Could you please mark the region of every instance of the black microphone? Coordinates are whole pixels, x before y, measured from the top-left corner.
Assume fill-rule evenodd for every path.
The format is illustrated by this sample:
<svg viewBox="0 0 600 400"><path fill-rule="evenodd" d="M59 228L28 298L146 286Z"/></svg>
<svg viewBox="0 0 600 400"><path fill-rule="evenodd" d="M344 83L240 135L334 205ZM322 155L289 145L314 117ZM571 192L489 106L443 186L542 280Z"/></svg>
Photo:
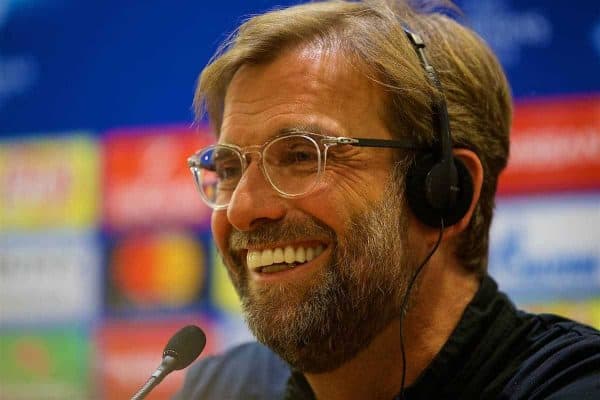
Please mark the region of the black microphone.
<svg viewBox="0 0 600 400"><path fill-rule="evenodd" d="M175 335L173 335L163 350L163 358L161 364L150 377L143 386L130 400L137 400L144 399L150 392L157 385L170 373L175 370L179 370L185 368L197 358L204 348L206 343L206 338L204 332L198 327L193 325L189 325L179 330Z"/></svg>

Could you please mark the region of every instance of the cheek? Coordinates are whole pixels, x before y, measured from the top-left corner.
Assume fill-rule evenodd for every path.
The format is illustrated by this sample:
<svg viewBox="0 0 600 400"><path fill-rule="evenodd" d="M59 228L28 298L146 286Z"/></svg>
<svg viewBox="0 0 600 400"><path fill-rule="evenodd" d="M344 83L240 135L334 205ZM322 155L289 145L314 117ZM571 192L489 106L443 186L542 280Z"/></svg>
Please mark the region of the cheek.
<svg viewBox="0 0 600 400"><path fill-rule="evenodd" d="M296 208L300 215L308 215L314 218L332 230L337 235L341 235L345 234L348 228L348 220L352 213L352 209L356 206L354 202L349 201L348 197L342 195L339 191L335 192L328 190L321 190L305 198L297 200Z"/></svg>
<svg viewBox="0 0 600 400"><path fill-rule="evenodd" d="M389 169L380 168L371 171L367 171L356 168L340 167L339 165L335 165L328 167L327 175L323 177L323 189L324 201L329 201L355 213L361 213L375 203L381 200L382 196L385 192L387 183L389 183Z"/></svg>
<svg viewBox="0 0 600 400"><path fill-rule="evenodd" d="M227 220L226 212L222 211L216 211L212 213L211 222L211 227L215 243L222 255L227 247L227 239L231 231L231 226Z"/></svg>

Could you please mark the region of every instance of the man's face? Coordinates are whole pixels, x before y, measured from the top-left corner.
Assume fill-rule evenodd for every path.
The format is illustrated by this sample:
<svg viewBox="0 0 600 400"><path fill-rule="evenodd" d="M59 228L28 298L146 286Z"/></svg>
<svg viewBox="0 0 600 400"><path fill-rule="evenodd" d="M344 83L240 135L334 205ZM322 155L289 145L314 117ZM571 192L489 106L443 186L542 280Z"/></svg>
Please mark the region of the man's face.
<svg viewBox="0 0 600 400"><path fill-rule="evenodd" d="M292 365L305 372L320 372L334 369L354 356L400 313L399 305L414 263L407 255L407 219L402 210L402 185L392 177L393 153L387 149L335 146L328 151L326 168L316 189L305 197L290 199L281 197L270 185L259 169L254 155L226 210L213 212L212 227L216 243L242 301L246 319L257 338L277 352ZM313 45L285 52L268 65L244 66L236 73L227 91L219 142L241 146L260 145L286 129L307 127L326 135L392 139L381 118L382 104L381 94L374 84L332 52L327 53ZM291 265L285 262L266 267L258 261L269 257L269 252L295 258Z"/></svg>

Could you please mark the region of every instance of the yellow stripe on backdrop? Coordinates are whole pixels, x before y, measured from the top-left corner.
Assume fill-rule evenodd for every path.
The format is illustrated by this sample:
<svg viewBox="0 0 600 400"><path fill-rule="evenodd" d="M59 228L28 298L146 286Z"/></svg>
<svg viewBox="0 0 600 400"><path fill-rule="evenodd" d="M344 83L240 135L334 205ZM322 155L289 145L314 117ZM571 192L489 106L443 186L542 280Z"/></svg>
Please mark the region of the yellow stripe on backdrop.
<svg viewBox="0 0 600 400"><path fill-rule="evenodd" d="M595 327L596 329L600 329L600 297L596 297L578 301L571 300L567 300L544 303L540 303L525 305L522 307L529 311L537 313L549 313L561 315Z"/></svg>
<svg viewBox="0 0 600 400"><path fill-rule="evenodd" d="M99 153L96 141L82 133L77 132L69 135L56 138L33 138L24 140L0 142L0 231L10 231L35 230L53 228L90 228L96 224L99 214Z"/></svg>

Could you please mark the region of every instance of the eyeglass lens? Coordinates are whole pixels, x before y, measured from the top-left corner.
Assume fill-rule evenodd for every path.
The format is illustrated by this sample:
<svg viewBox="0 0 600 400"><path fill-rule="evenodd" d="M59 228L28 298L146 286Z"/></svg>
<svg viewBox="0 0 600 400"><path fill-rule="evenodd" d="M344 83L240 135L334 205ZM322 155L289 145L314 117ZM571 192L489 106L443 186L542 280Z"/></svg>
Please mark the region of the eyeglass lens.
<svg viewBox="0 0 600 400"><path fill-rule="evenodd" d="M299 135L279 137L267 144L262 153L262 163L265 175L275 189L283 195L296 196L304 194L313 188L317 181L321 168L321 152L315 140L307 136ZM212 206L223 206L228 204L244 172L244 165L243 156L237 149L222 145L215 145L199 153L199 166L192 169L199 190L206 201Z"/></svg>

